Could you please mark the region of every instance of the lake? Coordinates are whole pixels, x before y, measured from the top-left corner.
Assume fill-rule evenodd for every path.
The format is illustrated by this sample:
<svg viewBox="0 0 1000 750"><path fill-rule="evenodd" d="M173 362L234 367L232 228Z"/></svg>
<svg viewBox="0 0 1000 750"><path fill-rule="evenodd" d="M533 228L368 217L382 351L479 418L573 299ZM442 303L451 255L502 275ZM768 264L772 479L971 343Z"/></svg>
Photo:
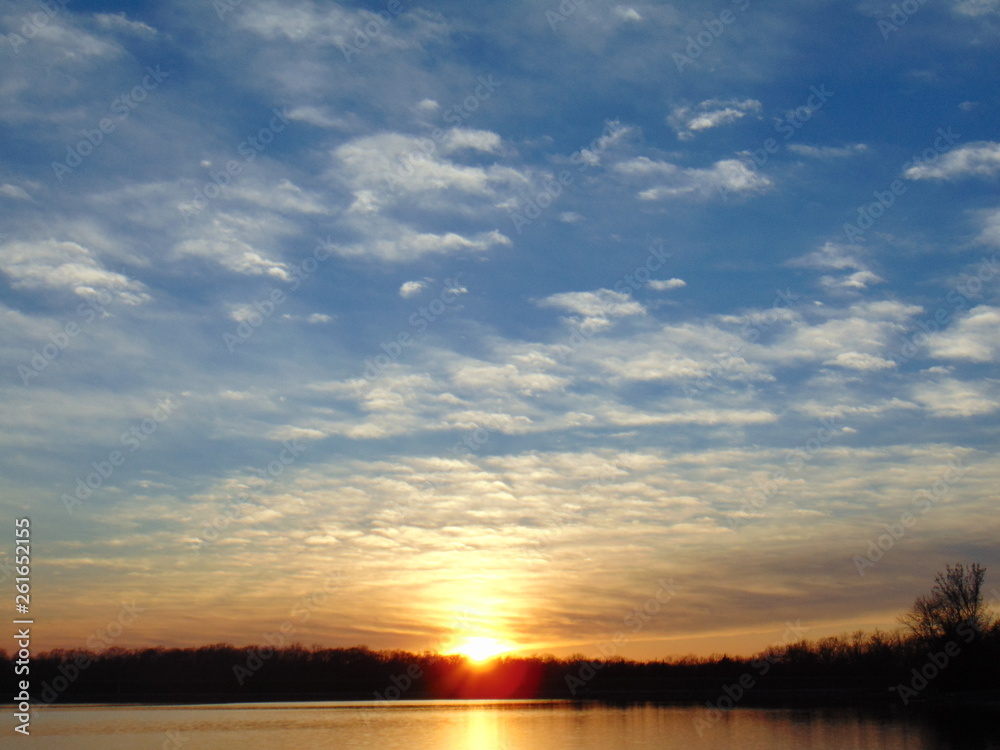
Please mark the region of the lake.
<svg viewBox="0 0 1000 750"><path fill-rule="evenodd" d="M1000 750L1000 715L994 710L952 712L921 710L867 712L857 709L767 709L739 708L713 716L706 708L641 704L624 706L557 701L388 701L340 703L274 703L186 706L99 706L43 707L33 712L30 744L48 750L176 749L265 750L332 748L339 750L661 750L786 750Z"/></svg>

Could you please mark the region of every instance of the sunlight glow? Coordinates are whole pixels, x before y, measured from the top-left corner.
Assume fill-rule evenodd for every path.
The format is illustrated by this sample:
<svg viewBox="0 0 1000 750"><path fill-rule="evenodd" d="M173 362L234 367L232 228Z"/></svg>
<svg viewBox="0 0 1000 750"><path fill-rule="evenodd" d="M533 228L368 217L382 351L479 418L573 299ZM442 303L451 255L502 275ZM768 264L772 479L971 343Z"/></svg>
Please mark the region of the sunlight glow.
<svg viewBox="0 0 1000 750"><path fill-rule="evenodd" d="M466 640L452 649L448 653L460 654L478 663L512 650L513 646L488 637L474 637Z"/></svg>

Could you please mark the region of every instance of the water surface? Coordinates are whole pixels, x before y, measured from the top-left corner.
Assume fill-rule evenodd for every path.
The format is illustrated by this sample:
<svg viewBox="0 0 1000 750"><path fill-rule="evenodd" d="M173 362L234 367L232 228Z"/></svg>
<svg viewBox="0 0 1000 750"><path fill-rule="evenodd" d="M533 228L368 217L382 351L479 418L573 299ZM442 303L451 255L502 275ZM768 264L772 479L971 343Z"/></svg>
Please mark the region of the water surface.
<svg viewBox="0 0 1000 750"><path fill-rule="evenodd" d="M868 712L858 709L765 709L739 708L713 716L704 708L647 704L624 706L556 701L390 701L341 703L277 703L194 706L85 706L40 708L32 718L32 745L50 750L82 750L206 748L228 750L331 748L351 750L723 750L1000 750L1000 715L986 710L955 712L927 711Z"/></svg>

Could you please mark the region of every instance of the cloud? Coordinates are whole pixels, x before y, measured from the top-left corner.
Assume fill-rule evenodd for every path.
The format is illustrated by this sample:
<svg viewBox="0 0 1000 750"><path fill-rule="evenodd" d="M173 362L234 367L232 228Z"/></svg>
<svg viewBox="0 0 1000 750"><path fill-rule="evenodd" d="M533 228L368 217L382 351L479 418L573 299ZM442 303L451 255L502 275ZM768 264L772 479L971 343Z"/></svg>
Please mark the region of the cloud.
<svg viewBox="0 0 1000 750"><path fill-rule="evenodd" d="M665 291L684 287L686 286L686 282L678 278L673 278L666 280L651 280L648 285L651 288L656 291Z"/></svg>
<svg viewBox="0 0 1000 750"><path fill-rule="evenodd" d="M334 251L341 255L349 257L369 257L391 262L407 262L429 255L448 255L466 252L481 253L496 247L511 245L511 240L497 229L467 236L454 232L421 232L405 225L386 220L366 225L368 237L363 241L349 245L334 246Z"/></svg>
<svg viewBox="0 0 1000 750"><path fill-rule="evenodd" d="M1000 308L983 305L971 309L948 328L929 337L928 345L931 355L940 359L957 359L975 362L995 362L1000 354Z"/></svg>
<svg viewBox="0 0 1000 750"><path fill-rule="evenodd" d="M427 279L424 280L404 282L399 289L399 296L405 298L410 298L417 295L427 287Z"/></svg>
<svg viewBox="0 0 1000 750"><path fill-rule="evenodd" d="M836 290L852 290L861 291L865 289L870 285L883 282L884 280L872 272L864 269L840 278L829 276L823 276L820 280L821 285L828 288Z"/></svg>
<svg viewBox="0 0 1000 750"><path fill-rule="evenodd" d="M612 319L645 314L645 308L628 294L605 289L595 291L558 293L545 298L538 303L540 307L557 307L579 315L568 319L573 323L585 331L594 332L609 328L612 324Z"/></svg>
<svg viewBox="0 0 1000 750"><path fill-rule="evenodd" d="M1000 172L1000 143L981 141L967 144L941 155L935 163L924 163L911 167L904 172L904 177L911 180L932 179L950 180L973 176L982 177L993 177Z"/></svg>
<svg viewBox="0 0 1000 750"><path fill-rule="evenodd" d="M48 240L35 242L16 241L0 246L0 270L9 277L15 288L30 290L44 290L70 292L81 297L93 297L102 292L111 293L120 301L133 305L149 301L151 297L146 293L144 284L133 280L121 273L110 271L102 266L90 250L74 242Z"/></svg>
<svg viewBox="0 0 1000 750"><path fill-rule="evenodd" d="M615 171L628 176L653 179L663 184L640 191L637 196L642 200L658 200L666 198L682 198L686 197L705 198L724 195L729 192L736 193L762 192L772 185L770 179L755 172L751 166L739 160L721 160L707 168L682 168L669 162L652 160L643 156L615 165Z"/></svg>
<svg viewBox="0 0 1000 750"><path fill-rule="evenodd" d="M737 100L739 99L723 100L710 99L693 106L680 106L674 109L666 120L677 131L679 140L691 140L698 132L734 122L750 114L758 114L761 110L761 102L753 99Z"/></svg>
<svg viewBox="0 0 1000 750"><path fill-rule="evenodd" d="M976 17L990 14L1000 12L1000 0L958 0L954 6L954 10L959 14Z"/></svg>
<svg viewBox="0 0 1000 750"><path fill-rule="evenodd" d="M865 249L855 245L843 245L827 241L821 248L787 262L787 266L821 270L828 269L854 272L838 277L825 275L820 278L820 285L833 291L862 291L872 284L883 283L883 279L869 269L866 264L858 257Z"/></svg>
<svg viewBox="0 0 1000 750"><path fill-rule="evenodd" d="M1000 209L985 211L980 214L982 218L982 229L978 237L978 241L990 245L1000 247Z"/></svg>
<svg viewBox="0 0 1000 750"><path fill-rule="evenodd" d="M322 128L345 130L351 129L355 124L350 116L342 116L335 114L330 108L311 105L300 105L289 110L286 115L290 120L304 122Z"/></svg>
<svg viewBox="0 0 1000 750"><path fill-rule="evenodd" d="M532 372L527 369L523 369L512 363L497 365L484 363L480 364L470 364L464 363L453 373L452 382L456 387L478 393L485 391L496 393L511 392L525 395L561 389L568 383L566 379L548 373Z"/></svg>
<svg viewBox="0 0 1000 750"><path fill-rule="evenodd" d="M582 148L571 157L571 161L577 162L588 167L598 167L602 162L603 155L635 132L634 128L623 125L618 119L607 121L601 135L589 144L588 148Z"/></svg>
<svg viewBox="0 0 1000 750"><path fill-rule="evenodd" d="M177 256L194 256L213 261L235 273L254 276L265 275L284 280L290 279L288 264L268 257L269 251L260 245L275 244L275 236L288 231L288 227L266 215L246 215L217 212L209 220L198 227L199 231L193 237L179 241L173 249Z"/></svg>
<svg viewBox="0 0 1000 750"><path fill-rule="evenodd" d="M824 362L824 364L862 371L874 371L890 369L895 366L895 362L877 356L851 351L853 352L842 352L832 359Z"/></svg>
<svg viewBox="0 0 1000 750"><path fill-rule="evenodd" d="M5 184L0 185L0 195L17 200L31 200L30 195L22 188L14 185L5 183Z"/></svg>
<svg viewBox="0 0 1000 750"><path fill-rule="evenodd" d="M624 21L629 22L640 22L643 20L641 15L633 8L627 8L620 6L615 6L615 14Z"/></svg>
<svg viewBox="0 0 1000 750"><path fill-rule="evenodd" d="M868 146L861 143L840 147L829 147L831 146L818 147L800 144L792 144L788 146L789 150L802 156L821 159L838 158L843 158L857 155L868 151Z"/></svg>
<svg viewBox="0 0 1000 750"><path fill-rule="evenodd" d="M929 409L934 416L945 417L969 417L993 413L1000 408L1000 398L996 384L965 382L952 378L942 378L936 381L917 385L913 387L913 398Z"/></svg>
<svg viewBox="0 0 1000 750"><path fill-rule="evenodd" d="M118 31L148 38L156 35L157 30L142 22L128 20L124 13L110 14L99 13L94 15L100 27L114 31Z"/></svg>
<svg viewBox="0 0 1000 750"><path fill-rule="evenodd" d="M391 206L404 206L439 213L479 213L496 210L502 194L517 188L528 188L531 184L530 175L496 163L484 166L463 164L455 159L462 153L497 155L502 144L499 135L490 131L454 128L443 132L438 139L392 133L383 133L357 138L339 146L332 152L333 168L330 173L331 179L344 184L355 196L354 212L381 213Z"/></svg>

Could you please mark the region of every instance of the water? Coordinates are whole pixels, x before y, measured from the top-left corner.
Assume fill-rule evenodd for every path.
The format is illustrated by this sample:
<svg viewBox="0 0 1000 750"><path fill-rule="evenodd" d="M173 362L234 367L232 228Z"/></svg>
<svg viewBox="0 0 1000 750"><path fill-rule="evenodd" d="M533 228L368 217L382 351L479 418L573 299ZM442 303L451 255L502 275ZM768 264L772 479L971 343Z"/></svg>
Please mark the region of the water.
<svg viewBox="0 0 1000 750"><path fill-rule="evenodd" d="M784 710L740 708L720 714L714 722L705 708L646 704L623 706L555 701L405 701L397 702L235 704L203 706L89 706L41 708L33 714L30 745L48 750L139 750L147 748L159 750L270 750L326 748L349 750L729 750L1000 750L1000 712L982 710L953 713L918 711L874 713L853 709Z"/></svg>

